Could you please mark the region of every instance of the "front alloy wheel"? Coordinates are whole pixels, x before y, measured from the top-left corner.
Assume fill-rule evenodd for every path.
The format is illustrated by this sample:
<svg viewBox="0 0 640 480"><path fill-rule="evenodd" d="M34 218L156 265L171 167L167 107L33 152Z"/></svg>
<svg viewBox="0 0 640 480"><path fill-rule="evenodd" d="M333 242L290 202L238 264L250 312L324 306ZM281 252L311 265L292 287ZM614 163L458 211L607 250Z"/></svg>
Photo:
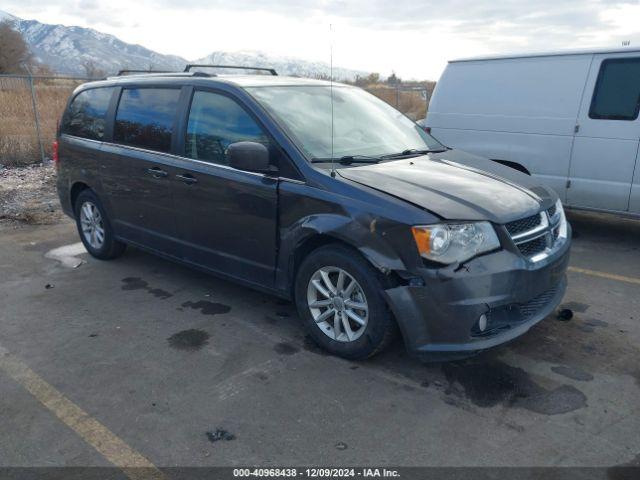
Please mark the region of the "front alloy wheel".
<svg viewBox="0 0 640 480"><path fill-rule="evenodd" d="M364 332L368 323L369 309L366 297L361 286L351 275L341 268L330 266L319 268L312 276L307 287L307 299L308 307L312 317L321 331L331 339L341 342L351 342L357 340Z"/></svg>
<svg viewBox="0 0 640 480"><path fill-rule="evenodd" d="M301 263L296 273L294 288L294 298L299 316L313 341L330 353L352 360L364 359L373 355L385 348L393 338L396 328L395 322L384 298L384 290L393 284L371 265L356 249L340 244L328 244L308 253Z"/></svg>

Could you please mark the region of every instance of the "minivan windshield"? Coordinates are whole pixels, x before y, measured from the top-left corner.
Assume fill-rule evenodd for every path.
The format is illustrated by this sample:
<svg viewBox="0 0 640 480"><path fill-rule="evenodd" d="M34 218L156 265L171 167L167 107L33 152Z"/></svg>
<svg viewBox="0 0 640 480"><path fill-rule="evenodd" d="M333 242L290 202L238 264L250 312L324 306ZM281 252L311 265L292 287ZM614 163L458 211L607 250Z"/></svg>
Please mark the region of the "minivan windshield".
<svg viewBox="0 0 640 480"><path fill-rule="evenodd" d="M425 151L440 151L446 148L404 115L376 97L358 88L346 86L333 86L333 108L331 98L331 86L291 86L251 87L247 89L289 133L308 158L315 161L325 159L351 159L350 163L367 163L367 159L374 161L390 156L394 158L418 154ZM332 109L333 113L333 139L332 134Z"/></svg>

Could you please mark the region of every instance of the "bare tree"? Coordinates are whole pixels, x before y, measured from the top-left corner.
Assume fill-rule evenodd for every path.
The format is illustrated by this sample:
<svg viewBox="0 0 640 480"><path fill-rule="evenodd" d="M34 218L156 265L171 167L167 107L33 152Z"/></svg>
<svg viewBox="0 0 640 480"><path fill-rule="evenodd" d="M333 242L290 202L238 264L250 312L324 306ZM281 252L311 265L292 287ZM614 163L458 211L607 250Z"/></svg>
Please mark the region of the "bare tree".
<svg viewBox="0 0 640 480"><path fill-rule="evenodd" d="M379 73L371 73L370 75L364 76L357 75L355 79L352 83L360 87L366 87L370 85L377 85L380 81L380 77Z"/></svg>
<svg viewBox="0 0 640 480"><path fill-rule="evenodd" d="M28 46L20 33L13 28L12 24L8 19L0 23L0 73L26 73L27 67L33 64L33 57Z"/></svg>
<svg viewBox="0 0 640 480"><path fill-rule="evenodd" d="M95 64L95 62L88 60L83 63L83 67L85 71L85 75L89 78L95 79L102 78L106 77L106 72Z"/></svg>
<svg viewBox="0 0 640 480"><path fill-rule="evenodd" d="M400 78L396 75L395 71L392 71L392 73L386 80L389 85L398 85L403 82L402 81L401 78Z"/></svg>

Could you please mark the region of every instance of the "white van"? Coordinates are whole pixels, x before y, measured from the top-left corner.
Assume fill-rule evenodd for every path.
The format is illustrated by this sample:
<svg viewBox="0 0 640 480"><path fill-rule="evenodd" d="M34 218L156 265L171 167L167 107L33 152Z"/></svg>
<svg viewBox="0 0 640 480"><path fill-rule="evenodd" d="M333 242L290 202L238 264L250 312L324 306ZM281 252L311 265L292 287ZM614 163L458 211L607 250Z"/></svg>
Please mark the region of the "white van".
<svg viewBox="0 0 640 480"><path fill-rule="evenodd" d="M529 173L554 188L566 205L572 207L640 215L640 157L638 152L640 140L640 49L627 47L623 49L563 52L475 58L450 61L436 87L425 123L435 137L446 145L474 153Z"/></svg>

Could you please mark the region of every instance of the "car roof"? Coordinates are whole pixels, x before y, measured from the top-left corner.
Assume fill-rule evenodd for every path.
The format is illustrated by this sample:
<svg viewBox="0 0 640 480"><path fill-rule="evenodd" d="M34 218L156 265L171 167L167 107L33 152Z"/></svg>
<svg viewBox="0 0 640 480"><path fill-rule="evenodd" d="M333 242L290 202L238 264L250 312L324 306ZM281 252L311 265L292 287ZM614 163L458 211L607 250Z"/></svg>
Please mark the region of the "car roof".
<svg viewBox="0 0 640 480"><path fill-rule="evenodd" d="M332 82L324 80L275 75L243 75L221 74L209 75L198 72L177 72L175 73L167 72L159 73L135 74L110 77L106 80L111 83L121 84L147 82L156 81L160 80L164 83L168 82L183 83L188 79L197 79L199 83L223 83L232 84L242 88L250 87L273 86L330 86ZM340 86L345 84L333 82L334 86Z"/></svg>
<svg viewBox="0 0 640 480"><path fill-rule="evenodd" d="M640 48L634 47L620 47L616 48L601 48L566 50L562 50L542 52L518 53L469 57L450 60L449 63L480 61L497 60L524 58L555 56L580 55L600 54L619 53L633 53L640 54Z"/></svg>
<svg viewBox="0 0 640 480"><path fill-rule="evenodd" d="M269 86L327 86L331 85L331 81L305 78L285 76L261 75L219 75L215 78L244 87ZM337 82L333 82L334 86Z"/></svg>

